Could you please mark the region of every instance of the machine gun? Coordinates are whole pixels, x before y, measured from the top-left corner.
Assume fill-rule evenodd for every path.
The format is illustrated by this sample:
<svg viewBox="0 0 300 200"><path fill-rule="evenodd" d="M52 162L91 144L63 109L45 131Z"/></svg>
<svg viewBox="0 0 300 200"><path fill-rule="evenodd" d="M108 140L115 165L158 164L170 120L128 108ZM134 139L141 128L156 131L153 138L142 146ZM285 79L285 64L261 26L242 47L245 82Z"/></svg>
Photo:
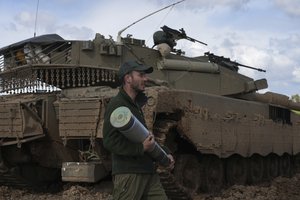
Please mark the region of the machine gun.
<svg viewBox="0 0 300 200"><path fill-rule="evenodd" d="M167 37L173 39L173 40L186 39L192 42L197 42L204 45L208 45L205 43L190 37L186 35L186 34L183 28L179 29L179 31L168 27L169 26L164 25L164 26L160 28L166 33ZM174 43L175 45L177 44L175 43Z"/></svg>
<svg viewBox="0 0 300 200"><path fill-rule="evenodd" d="M222 57L224 56L220 56L214 55L215 54L209 52L205 52L204 55L208 56L209 61L220 65L230 69L237 72L239 68L238 66L242 66L243 67L253 69L261 72L265 72L267 71L259 68L255 68L250 66L244 65L234 61L232 61L228 58Z"/></svg>

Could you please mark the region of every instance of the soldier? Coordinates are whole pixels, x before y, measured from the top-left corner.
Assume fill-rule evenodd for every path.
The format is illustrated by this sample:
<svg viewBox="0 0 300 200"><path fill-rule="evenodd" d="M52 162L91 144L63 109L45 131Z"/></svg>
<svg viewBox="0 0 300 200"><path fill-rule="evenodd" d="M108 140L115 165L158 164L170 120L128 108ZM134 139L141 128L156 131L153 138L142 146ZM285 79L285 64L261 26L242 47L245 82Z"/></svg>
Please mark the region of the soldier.
<svg viewBox="0 0 300 200"><path fill-rule="evenodd" d="M112 152L112 171L114 187L113 192L113 198L126 200L131 199L137 200L144 199L162 200L167 199L165 192L160 182L159 176L156 171L154 160L146 153L154 149L155 144L154 136L150 133L143 143L135 143L130 141L114 127L110 124L110 116L113 111L120 106L124 106L128 107L134 116L146 127L145 120L141 108L146 102L147 98L143 92L145 89L145 83L148 79L146 74L153 72L153 67L146 66L136 61L129 61L121 65L118 75L122 84L119 92L116 97L112 98L107 107L105 113L103 131L103 143L105 148ZM171 154L167 154L171 162L169 168L174 168L174 160Z"/></svg>

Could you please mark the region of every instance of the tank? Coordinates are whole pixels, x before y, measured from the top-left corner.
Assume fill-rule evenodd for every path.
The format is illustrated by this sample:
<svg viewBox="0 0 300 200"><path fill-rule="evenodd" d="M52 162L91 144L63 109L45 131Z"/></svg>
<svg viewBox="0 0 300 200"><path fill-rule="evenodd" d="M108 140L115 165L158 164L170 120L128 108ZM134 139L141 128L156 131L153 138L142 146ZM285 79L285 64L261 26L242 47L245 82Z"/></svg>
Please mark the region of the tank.
<svg viewBox="0 0 300 200"><path fill-rule="evenodd" d="M186 57L181 49L175 49L177 39L187 39L193 42L200 42L187 36L183 29L175 30L163 25L161 31L154 33L154 48L147 47L144 40L131 37L118 37L117 42L98 33L93 40L66 40L55 34L39 36L15 43L0 49L0 137L0 171L2 184L39 184L54 181L90 182L95 183L110 176L111 167L110 153L103 148L102 141L103 135L102 130L105 107L112 97L116 95L120 84L117 75L118 68L124 61L135 60L154 67L154 71L150 76L145 92L148 97L148 102L143 108L148 128L154 133L157 143L169 147L176 161L174 170L170 171L162 167L157 169L166 192L170 199L187 199L200 192L214 193L233 184L255 184L281 176L291 176L299 167L300 137L300 116L293 111L300 111L300 104L290 101L286 95L269 92L263 94L258 91L268 87L266 79L255 80L238 72L240 67L248 67L209 52L195 57Z"/></svg>

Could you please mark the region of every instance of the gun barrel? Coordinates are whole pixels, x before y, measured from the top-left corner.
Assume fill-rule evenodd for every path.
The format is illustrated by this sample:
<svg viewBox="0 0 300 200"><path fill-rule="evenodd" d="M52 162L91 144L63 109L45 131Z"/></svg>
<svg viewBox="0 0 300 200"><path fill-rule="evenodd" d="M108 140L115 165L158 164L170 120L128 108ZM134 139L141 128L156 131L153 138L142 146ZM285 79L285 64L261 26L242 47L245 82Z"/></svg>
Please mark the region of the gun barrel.
<svg viewBox="0 0 300 200"><path fill-rule="evenodd" d="M205 51L204 55L208 56L208 57L211 62L214 62L218 64L223 63L229 66L231 65L236 66L234 67L240 66L252 69L263 72L266 72L266 70L258 68L253 67L238 63L239 62L231 61L230 58L226 58L222 56L218 56L213 54L214 53L206 52Z"/></svg>
<svg viewBox="0 0 300 200"><path fill-rule="evenodd" d="M191 41L194 42L198 42L199 43L207 46L207 43L205 43L196 39L192 38L188 36L187 35L186 39Z"/></svg>
<svg viewBox="0 0 300 200"><path fill-rule="evenodd" d="M237 65L247 68L253 69L258 71L265 72L266 72L266 70L259 68L257 68L245 65L237 63Z"/></svg>
<svg viewBox="0 0 300 200"><path fill-rule="evenodd" d="M204 45L208 45L205 43L190 37L186 35L186 34L183 28L181 29L179 29L179 31L168 27L168 26L165 25L162 27L161 28L165 33L170 35L173 39L178 40L182 39L186 39L193 42L197 42Z"/></svg>

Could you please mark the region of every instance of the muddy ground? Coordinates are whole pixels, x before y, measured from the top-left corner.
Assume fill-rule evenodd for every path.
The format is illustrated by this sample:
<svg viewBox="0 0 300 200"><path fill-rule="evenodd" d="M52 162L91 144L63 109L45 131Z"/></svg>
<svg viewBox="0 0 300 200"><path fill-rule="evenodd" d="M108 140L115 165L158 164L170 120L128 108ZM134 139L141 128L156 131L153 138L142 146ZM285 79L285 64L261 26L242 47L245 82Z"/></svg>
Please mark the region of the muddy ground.
<svg viewBox="0 0 300 200"><path fill-rule="evenodd" d="M261 183L260 185L252 186L238 186L236 185L224 190L215 196L204 194L200 194L194 197L195 200L300 200L300 174L297 174L290 178L279 177L268 183ZM61 186L61 190L57 192L57 189L49 188L47 192L43 191L43 192L15 188L4 186L0 186L0 199L3 200L59 200L63 199L66 200L108 200L112 199L111 193L112 185L111 181L104 181L95 185L75 184L65 184Z"/></svg>

